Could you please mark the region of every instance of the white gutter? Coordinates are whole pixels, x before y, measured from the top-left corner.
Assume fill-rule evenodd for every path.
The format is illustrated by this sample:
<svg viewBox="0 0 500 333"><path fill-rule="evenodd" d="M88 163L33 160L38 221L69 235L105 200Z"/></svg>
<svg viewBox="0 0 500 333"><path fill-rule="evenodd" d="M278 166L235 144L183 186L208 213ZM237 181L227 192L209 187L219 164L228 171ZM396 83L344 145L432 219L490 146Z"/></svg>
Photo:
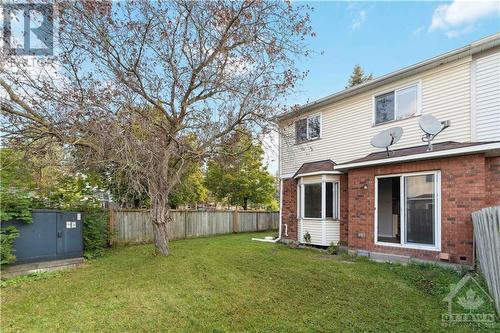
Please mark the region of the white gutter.
<svg viewBox="0 0 500 333"><path fill-rule="evenodd" d="M423 61L413 65L408 66L396 71L387 74L351 88L332 94L301 106L295 111L284 114L278 117L278 122L281 122L317 108L373 89L380 86L418 74L424 71L429 70L448 63L459 60L490 49L496 47L500 46L500 32L484 38L483 38L465 46Z"/></svg>
<svg viewBox="0 0 500 333"><path fill-rule="evenodd" d="M343 164L335 165L334 168L338 170L343 170L343 171L354 168L387 164L420 160L435 158L452 156L464 154L470 154L493 150L498 150L500 154L500 142L486 144L459 148L438 151L426 152L418 154L409 155L405 156L384 158L375 160L366 161Z"/></svg>

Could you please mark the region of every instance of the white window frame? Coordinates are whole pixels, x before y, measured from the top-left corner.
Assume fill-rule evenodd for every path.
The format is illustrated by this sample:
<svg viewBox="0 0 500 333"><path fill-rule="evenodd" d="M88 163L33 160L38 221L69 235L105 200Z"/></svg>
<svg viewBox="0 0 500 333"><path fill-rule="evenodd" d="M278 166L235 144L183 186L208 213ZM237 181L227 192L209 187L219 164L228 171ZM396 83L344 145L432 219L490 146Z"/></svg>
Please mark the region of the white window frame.
<svg viewBox="0 0 500 333"><path fill-rule="evenodd" d="M294 126L295 144L299 144L320 139L322 136L322 113L315 113L304 118L300 118L293 122ZM304 120L305 119L306 121L306 140L299 142L297 142L297 135L296 130L295 123L300 120ZM311 138L310 136L309 129L309 119L315 118L319 117L320 126L319 130L319 134L318 137Z"/></svg>
<svg viewBox="0 0 500 333"><path fill-rule="evenodd" d="M391 88L392 89L383 90L375 92L372 96L372 126L378 126L389 123L399 121L413 117L421 114L422 106L422 98L421 79L407 84ZM407 89L416 86L417 90L417 96L416 111L414 114L400 118L398 118L397 113L397 92L403 90ZM376 123L376 97L386 94L394 91L394 119L390 120L384 122Z"/></svg>
<svg viewBox="0 0 500 333"><path fill-rule="evenodd" d="M340 180L335 180L327 179L323 175L321 181L311 182L304 182L301 180L298 186L298 190L300 198L300 219L307 220L315 220L322 221L320 220L336 221L340 221ZM322 188L321 193L321 217L317 218L309 217L304 217L305 207L305 194L304 185L317 185L320 184ZM333 183L333 207L332 205L333 213L333 218L326 218L326 183ZM337 188L337 193L335 192Z"/></svg>
<svg viewBox="0 0 500 333"><path fill-rule="evenodd" d="M438 169L434 171L429 171L409 173L405 173L385 175L375 176L375 188L374 233L374 243L377 245L404 248L437 251L441 251L441 173ZM434 245L430 245L414 243L406 243L406 213L405 206L406 202L405 181L405 177L416 176L420 175L434 175L434 189L436 204L434 208L435 212L435 226ZM378 241L378 179L383 178L390 178L392 177L400 177L400 243L395 243Z"/></svg>

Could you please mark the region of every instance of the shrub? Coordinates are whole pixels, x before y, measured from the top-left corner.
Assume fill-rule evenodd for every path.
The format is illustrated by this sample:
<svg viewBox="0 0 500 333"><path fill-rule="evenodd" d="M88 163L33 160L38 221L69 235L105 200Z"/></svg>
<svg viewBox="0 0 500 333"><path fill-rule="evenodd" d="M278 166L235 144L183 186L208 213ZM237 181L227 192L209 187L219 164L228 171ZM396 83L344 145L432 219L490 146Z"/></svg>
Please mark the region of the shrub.
<svg viewBox="0 0 500 333"><path fill-rule="evenodd" d="M16 257L13 253L13 247L14 239L19 236L19 231L13 226L9 226L1 229L0 234L0 264L2 265L11 263L15 262Z"/></svg>
<svg viewBox="0 0 500 333"><path fill-rule="evenodd" d="M311 241L311 236L309 232L306 232L303 237L304 237L304 242L306 243L310 243Z"/></svg>
<svg viewBox="0 0 500 333"><path fill-rule="evenodd" d="M84 256L88 259L98 257L104 254L104 251L107 246L109 237L109 233L107 225L108 224L109 212L105 209L96 209L98 208L89 210L84 213L83 239L84 245Z"/></svg>
<svg viewBox="0 0 500 333"><path fill-rule="evenodd" d="M32 223L32 218L31 211L32 201L28 193L14 189L6 189L2 188L0 191L0 200L1 204L0 215L0 221L7 221L15 219L23 221L25 223Z"/></svg>
<svg viewBox="0 0 500 333"><path fill-rule="evenodd" d="M340 241L336 246L332 241L327 249L327 253L331 255L335 255L339 254L339 250L340 244L339 245Z"/></svg>

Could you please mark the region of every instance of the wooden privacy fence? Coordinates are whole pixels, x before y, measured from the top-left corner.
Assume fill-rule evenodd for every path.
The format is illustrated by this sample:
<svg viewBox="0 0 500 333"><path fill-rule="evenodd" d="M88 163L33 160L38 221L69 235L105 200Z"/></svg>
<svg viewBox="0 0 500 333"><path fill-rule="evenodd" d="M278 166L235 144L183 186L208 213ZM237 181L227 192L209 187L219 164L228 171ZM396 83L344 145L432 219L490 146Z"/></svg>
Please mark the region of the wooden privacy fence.
<svg viewBox="0 0 500 333"><path fill-rule="evenodd" d="M480 268L484 275L490 292L494 299L497 312L500 313L500 206L486 208L472 213L475 239Z"/></svg>
<svg viewBox="0 0 500 333"><path fill-rule="evenodd" d="M278 228L279 220L279 212L255 211L201 211L179 210L171 210L172 222L168 224L168 228L170 239L179 239L237 232L244 232L273 230ZM110 227L112 228L113 238L114 242L149 242L153 240L153 233L149 210L130 210L113 210L110 215Z"/></svg>

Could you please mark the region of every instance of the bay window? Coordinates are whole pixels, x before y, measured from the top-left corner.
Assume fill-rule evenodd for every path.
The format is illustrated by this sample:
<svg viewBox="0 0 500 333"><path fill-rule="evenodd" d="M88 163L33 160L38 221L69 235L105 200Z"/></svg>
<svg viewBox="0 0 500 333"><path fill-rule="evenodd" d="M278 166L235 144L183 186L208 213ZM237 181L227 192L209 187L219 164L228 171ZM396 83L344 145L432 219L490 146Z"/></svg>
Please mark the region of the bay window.
<svg viewBox="0 0 500 333"><path fill-rule="evenodd" d="M318 183L306 183L301 185L300 194L301 192L301 217L307 219L324 219L339 220L339 182L333 181L323 181Z"/></svg>

